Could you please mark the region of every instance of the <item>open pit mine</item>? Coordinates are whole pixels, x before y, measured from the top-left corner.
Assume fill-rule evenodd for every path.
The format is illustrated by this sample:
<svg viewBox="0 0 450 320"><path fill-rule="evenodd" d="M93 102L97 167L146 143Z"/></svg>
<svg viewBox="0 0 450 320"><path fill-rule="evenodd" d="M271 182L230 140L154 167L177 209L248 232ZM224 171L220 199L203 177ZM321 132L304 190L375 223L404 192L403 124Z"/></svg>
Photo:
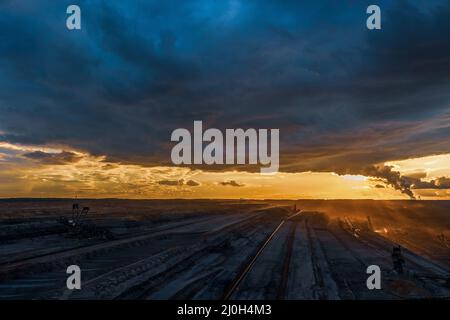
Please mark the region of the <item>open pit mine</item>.
<svg viewBox="0 0 450 320"><path fill-rule="evenodd" d="M77 204L69 200L1 200L0 225L0 299L229 299L233 300L298 299L397 299L450 298L450 244L448 230L448 202L442 202L437 210L434 203L421 202L423 215L427 209L435 219L413 216L404 210L409 206L412 212L418 212L417 201L366 202L358 201L190 201L79 200ZM67 267L75 264L81 269L81 289L72 291L67 288ZM367 286L367 266L376 265L381 268L381 289L370 290Z"/></svg>

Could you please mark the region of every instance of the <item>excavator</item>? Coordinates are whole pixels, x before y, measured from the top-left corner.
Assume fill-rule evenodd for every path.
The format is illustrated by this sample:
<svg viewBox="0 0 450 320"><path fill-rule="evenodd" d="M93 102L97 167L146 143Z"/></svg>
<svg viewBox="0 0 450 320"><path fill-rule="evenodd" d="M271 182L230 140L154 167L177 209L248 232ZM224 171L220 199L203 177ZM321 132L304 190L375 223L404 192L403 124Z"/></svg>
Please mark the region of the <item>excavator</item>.
<svg viewBox="0 0 450 320"><path fill-rule="evenodd" d="M59 217L57 221L66 227L68 236L77 238L81 239L85 239L98 238L106 240L112 240L115 238L113 234L109 229L95 224L86 220L86 218L90 210L90 207L82 207L77 203L73 203L72 208L71 216L70 218L63 216Z"/></svg>

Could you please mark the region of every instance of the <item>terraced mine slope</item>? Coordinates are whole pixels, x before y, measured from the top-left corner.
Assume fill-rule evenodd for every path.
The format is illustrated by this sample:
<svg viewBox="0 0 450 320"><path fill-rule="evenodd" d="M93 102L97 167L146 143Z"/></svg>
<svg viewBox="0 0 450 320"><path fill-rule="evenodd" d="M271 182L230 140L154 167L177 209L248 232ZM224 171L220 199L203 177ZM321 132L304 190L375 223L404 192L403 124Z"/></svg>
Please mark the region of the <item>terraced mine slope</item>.
<svg viewBox="0 0 450 320"><path fill-rule="evenodd" d="M346 212L338 212L327 203L318 202L232 201L152 201L90 200L89 206L97 210L83 220L83 224L111 232L111 238L76 232L58 222L58 216L69 216L69 201L1 202L0 225L0 299L369 299L450 298L450 256L445 222L440 223L442 230L433 229L433 222L417 228L402 219L402 212L390 219L386 215L396 214L392 203L374 211L368 209L381 204L354 206L354 212L347 211L346 206L337 202ZM73 264L80 266L82 273L82 290L68 290L66 286L66 268ZM379 265L382 272L382 290L369 290L366 285L368 265ZM393 267L392 249L400 244L404 262L404 273L396 272Z"/></svg>

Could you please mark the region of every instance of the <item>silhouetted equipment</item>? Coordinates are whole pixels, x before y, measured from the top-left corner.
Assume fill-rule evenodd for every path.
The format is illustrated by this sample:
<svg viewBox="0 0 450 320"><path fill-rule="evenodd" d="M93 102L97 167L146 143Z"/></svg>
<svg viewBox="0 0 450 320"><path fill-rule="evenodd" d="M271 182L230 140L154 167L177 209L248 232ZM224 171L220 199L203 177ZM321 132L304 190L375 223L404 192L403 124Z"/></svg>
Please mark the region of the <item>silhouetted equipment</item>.
<svg viewBox="0 0 450 320"><path fill-rule="evenodd" d="M437 238L442 245L448 248L450 248L450 239L443 233L441 233L441 234L437 236Z"/></svg>
<svg viewBox="0 0 450 320"><path fill-rule="evenodd" d="M78 203L74 203L72 206L72 215L71 220L69 220L70 223L75 226L76 225L80 222L84 215L86 217L89 211L89 207L83 207L81 211Z"/></svg>
<svg viewBox="0 0 450 320"><path fill-rule="evenodd" d="M367 216L367 226L370 231L374 231L373 225L371 219L371 217L369 216Z"/></svg>
<svg viewBox="0 0 450 320"><path fill-rule="evenodd" d="M109 229L96 225L91 222L84 221L88 214L90 209L89 207L82 207L81 211L78 203L74 203L72 206L72 210L71 219L66 219L68 218L62 216L57 219L58 222L66 226L68 234L71 236L79 238L100 238L109 240L114 239L114 236Z"/></svg>
<svg viewBox="0 0 450 320"><path fill-rule="evenodd" d="M405 262L401 252L401 247L399 246L393 247L392 258L394 269L397 273L402 274L403 274L404 271L403 266Z"/></svg>

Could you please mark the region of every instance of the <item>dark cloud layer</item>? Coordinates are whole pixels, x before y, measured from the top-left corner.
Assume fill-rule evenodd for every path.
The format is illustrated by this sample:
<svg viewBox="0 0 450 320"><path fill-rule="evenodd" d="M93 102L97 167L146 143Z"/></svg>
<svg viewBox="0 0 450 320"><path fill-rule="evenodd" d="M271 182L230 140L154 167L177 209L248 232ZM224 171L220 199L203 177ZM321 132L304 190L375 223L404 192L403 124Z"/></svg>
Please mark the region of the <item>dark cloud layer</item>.
<svg viewBox="0 0 450 320"><path fill-rule="evenodd" d="M220 185L225 186L239 187L243 187L245 185L234 180L227 180L229 181L225 181L219 182Z"/></svg>
<svg viewBox="0 0 450 320"><path fill-rule="evenodd" d="M33 151L35 152L26 153L22 155L23 157L37 161L43 164L56 165L75 163L81 160L82 157L72 152L64 151L57 153L48 153L40 151Z"/></svg>
<svg viewBox="0 0 450 320"><path fill-rule="evenodd" d="M182 180L162 180L158 181L158 184L166 186L180 186L184 185L184 181Z"/></svg>
<svg viewBox="0 0 450 320"><path fill-rule="evenodd" d="M413 185L414 190L415 189L450 189L450 178L445 177L441 177L434 180L428 181L430 182L424 181L415 181Z"/></svg>
<svg viewBox="0 0 450 320"><path fill-rule="evenodd" d="M42 1L35 3L19 0L0 3L0 140L15 143L61 145L107 157L112 161L150 165L170 163L170 132L179 127L191 128L194 120L203 120L205 126L222 128L280 128L281 171L334 171L340 173L368 173L374 165L389 160L450 152L450 112L448 104L450 96L450 3L446 1L377 1L382 8L383 30L369 32L365 27L365 10L372 1L208 1L78 1L82 11L82 32L65 30L65 10L70 1ZM411 192L400 176L389 182L407 194ZM56 156L28 154L30 158L56 162Z"/></svg>
<svg viewBox="0 0 450 320"><path fill-rule="evenodd" d="M200 183L194 180L183 180L185 179L174 180L164 179L166 180L162 180L158 181L158 184L165 186L186 186L195 187L200 185Z"/></svg>
<svg viewBox="0 0 450 320"><path fill-rule="evenodd" d="M392 170L392 167L383 165L381 166L372 166L364 168L361 173L364 175L374 177L380 178L395 189L398 190L407 195L412 199L416 199L413 189L450 189L450 179L445 177L441 177L437 179L429 181L422 181L421 178L417 178L413 176L403 176L398 172ZM384 187L380 185L376 185L377 188Z"/></svg>

